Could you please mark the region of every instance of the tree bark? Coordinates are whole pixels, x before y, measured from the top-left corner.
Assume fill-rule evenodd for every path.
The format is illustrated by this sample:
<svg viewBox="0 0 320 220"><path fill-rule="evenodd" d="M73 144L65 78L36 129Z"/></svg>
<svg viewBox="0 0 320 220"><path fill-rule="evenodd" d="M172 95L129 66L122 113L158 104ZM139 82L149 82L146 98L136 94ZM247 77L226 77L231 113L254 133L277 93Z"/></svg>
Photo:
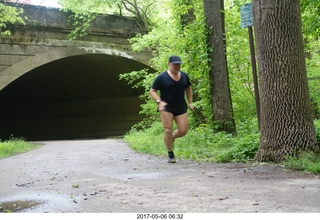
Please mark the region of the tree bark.
<svg viewBox="0 0 320 220"><path fill-rule="evenodd" d="M279 162L285 159L286 156L297 154L301 151L309 150L317 152L319 149L317 142L309 92L303 43L301 17L299 0L253 0L252 3L255 33L257 49L258 66L260 79L260 114L261 120L260 129L261 133L260 146L255 158L257 161L268 161Z"/></svg>
<svg viewBox="0 0 320 220"><path fill-rule="evenodd" d="M223 15L221 11L223 5L221 5L221 0L204 0L204 15L205 13L207 27L209 28L209 32L207 38L208 48L209 46L208 54L211 61L209 64L211 66L209 74L210 75L211 85L210 93L211 93L212 106L214 118L213 119L216 126L216 131L230 133L236 135L236 127L233 115L233 111L231 98L231 94L229 84L229 78L228 73L226 55L225 57L224 38L225 38L223 30L224 30ZM211 47L214 50L210 50Z"/></svg>

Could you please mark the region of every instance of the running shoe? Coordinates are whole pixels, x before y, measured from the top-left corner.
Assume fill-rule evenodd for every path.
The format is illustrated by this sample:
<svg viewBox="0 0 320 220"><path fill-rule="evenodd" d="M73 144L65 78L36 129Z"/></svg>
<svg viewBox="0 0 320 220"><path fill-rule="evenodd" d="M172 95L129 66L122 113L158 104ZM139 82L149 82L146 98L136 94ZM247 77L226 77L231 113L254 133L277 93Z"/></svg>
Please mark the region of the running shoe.
<svg viewBox="0 0 320 220"><path fill-rule="evenodd" d="M168 157L168 163L176 163L176 161L174 157L172 158Z"/></svg>

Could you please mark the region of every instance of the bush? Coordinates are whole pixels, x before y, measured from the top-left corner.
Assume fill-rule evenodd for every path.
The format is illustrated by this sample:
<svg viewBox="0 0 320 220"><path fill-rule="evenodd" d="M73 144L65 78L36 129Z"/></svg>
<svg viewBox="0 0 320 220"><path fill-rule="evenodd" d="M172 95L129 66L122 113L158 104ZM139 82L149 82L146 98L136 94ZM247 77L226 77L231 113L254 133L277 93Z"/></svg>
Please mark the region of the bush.
<svg viewBox="0 0 320 220"><path fill-rule="evenodd" d="M234 138L238 141L235 141L235 145L233 146L225 152L219 155L218 155L216 160L220 162L246 162L253 159L258 150L259 146L260 139L260 134L256 133L254 133L242 137Z"/></svg>

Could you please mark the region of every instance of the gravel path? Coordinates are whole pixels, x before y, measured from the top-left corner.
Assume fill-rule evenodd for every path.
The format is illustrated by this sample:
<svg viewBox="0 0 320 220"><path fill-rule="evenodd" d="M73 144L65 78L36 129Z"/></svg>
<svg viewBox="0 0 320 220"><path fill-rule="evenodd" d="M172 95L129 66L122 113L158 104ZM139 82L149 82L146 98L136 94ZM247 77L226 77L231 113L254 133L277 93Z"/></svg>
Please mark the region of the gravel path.
<svg viewBox="0 0 320 220"><path fill-rule="evenodd" d="M106 139L100 140L54 141L43 142L41 147L35 150L8 158L0 160L0 212L6 212L9 208L12 212L45 213L257 213L318 213L320 209L320 182L319 175L303 174L298 172L288 171L277 165L266 165L253 166L249 164L235 163L220 164L202 163L178 159L177 164L168 164L165 157L160 157L136 153L128 147L127 143L119 139Z"/></svg>

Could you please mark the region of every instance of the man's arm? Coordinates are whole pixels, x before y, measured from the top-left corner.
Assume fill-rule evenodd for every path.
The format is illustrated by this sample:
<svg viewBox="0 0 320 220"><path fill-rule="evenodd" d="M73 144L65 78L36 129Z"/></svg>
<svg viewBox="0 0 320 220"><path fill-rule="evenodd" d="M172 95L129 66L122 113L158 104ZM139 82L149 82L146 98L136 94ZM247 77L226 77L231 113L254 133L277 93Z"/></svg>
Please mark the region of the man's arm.
<svg viewBox="0 0 320 220"><path fill-rule="evenodd" d="M160 100L160 98L157 92L158 91L152 88L150 90L150 94L151 98L155 101Z"/></svg>
<svg viewBox="0 0 320 220"><path fill-rule="evenodd" d="M157 92L158 91L152 88L150 90L150 95L154 101L156 101L158 104L158 110L161 111L165 110L165 105L166 107L167 103L161 100Z"/></svg>

